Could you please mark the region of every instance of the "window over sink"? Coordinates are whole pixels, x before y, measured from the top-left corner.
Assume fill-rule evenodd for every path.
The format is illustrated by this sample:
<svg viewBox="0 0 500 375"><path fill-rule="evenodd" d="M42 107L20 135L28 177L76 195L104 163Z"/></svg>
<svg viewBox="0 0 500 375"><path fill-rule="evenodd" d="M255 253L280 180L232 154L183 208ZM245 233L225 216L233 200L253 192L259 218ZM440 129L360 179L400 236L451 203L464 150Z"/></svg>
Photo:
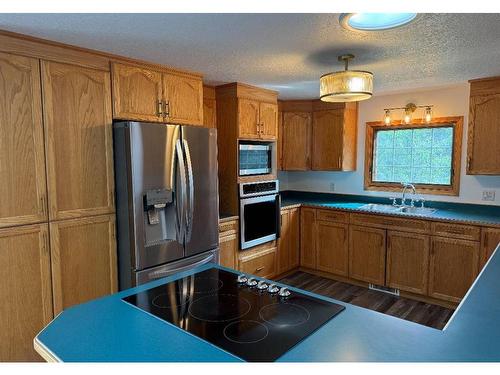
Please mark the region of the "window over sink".
<svg viewBox="0 0 500 375"><path fill-rule="evenodd" d="M462 131L462 117L436 118L431 124L413 123L406 125L387 125L382 122L368 122L366 128L365 183L365 190L401 191L400 182L406 182L414 184L418 192L432 194L458 195Z"/></svg>

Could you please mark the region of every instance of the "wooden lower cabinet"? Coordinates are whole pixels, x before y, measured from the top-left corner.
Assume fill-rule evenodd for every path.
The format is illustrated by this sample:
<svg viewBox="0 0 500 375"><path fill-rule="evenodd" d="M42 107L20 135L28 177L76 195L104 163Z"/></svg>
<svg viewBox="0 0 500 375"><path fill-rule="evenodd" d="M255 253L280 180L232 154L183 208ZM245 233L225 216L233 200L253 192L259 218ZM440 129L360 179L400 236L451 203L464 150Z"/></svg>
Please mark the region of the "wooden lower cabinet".
<svg viewBox="0 0 500 375"><path fill-rule="evenodd" d="M495 250L500 244L500 229L488 228L482 228L481 238L480 261L480 265L479 269L481 270L484 266Z"/></svg>
<svg viewBox="0 0 500 375"><path fill-rule="evenodd" d="M309 208L301 208L300 219L300 264L301 266L314 269L317 263L316 234L316 210Z"/></svg>
<svg viewBox="0 0 500 375"><path fill-rule="evenodd" d="M429 276L429 296L436 298L454 302L458 302L462 299L477 276L479 263L479 243L472 241L432 236L431 241L431 246Z"/></svg>
<svg viewBox="0 0 500 375"><path fill-rule="evenodd" d="M221 235L219 239L219 261L220 265L229 268L236 269L237 264L238 239L238 235L233 233L228 235Z"/></svg>
<svg viewBox="0 0 500 375"><path fill-rule="evenodd" d="M349 228L349 277L359 280L379 285L385 285L385 279L386 245L386 230L382 229L351 225Z"/></svg>
<svg viewBox="0 0 500 375"><path fill-rule="evenodd" d="M348 228L347 224L336 223L324 221L318 221L316 226L317 228L317 269L323 271L343 276L348 276L348 268L349 264L348 259L349 252L348 245Z"/></svg>
<svg viewBox="0 0 500 375"><path fill-rule="evenodd" d="M300 210L297 208L293 209L281 210L281 233L278 241L277 254L277 274L279 275L289 271L299 266L299 262L300 242L299 238L300 222Z"/></svg>
<svg viewBox="0 0 500 375"><path fill-rule="evenodd" d="M50 223L51 260L52 268L54 303L54 313L57 314L67 307L110 294L117 291L117 267L115 229L115 214L78 219L68 220Z"/></svg>
<svg viewBox="0 0 500 375"><path fill-rule="evenodd" d="M0 262L2 269L2 284L0 288L0 298L2 302L0 306L0 361L34 361L42 359L33 350L33 340L42 328L50 322L53 316L50 270L50 260L47 224L24 226L0 230Z"/></svg>
<svg viewBox="0 0 500 375"><path fill-rule="evenodd" d="M254 275L265 278L270 278L276 275L276 247L266 249L257 253L252 253L250 249L248 255L240 255L239 262L239 271L249 274Z"/></svg>
<svg viewBox="0 0 500 375"><path fill-rule="evenodd" d="M428 277L430 242L430 236L426 235L417 234L393 231L387 231L387 251L386 274L386 285L389 287L419 294L427 294Z"/></svg>

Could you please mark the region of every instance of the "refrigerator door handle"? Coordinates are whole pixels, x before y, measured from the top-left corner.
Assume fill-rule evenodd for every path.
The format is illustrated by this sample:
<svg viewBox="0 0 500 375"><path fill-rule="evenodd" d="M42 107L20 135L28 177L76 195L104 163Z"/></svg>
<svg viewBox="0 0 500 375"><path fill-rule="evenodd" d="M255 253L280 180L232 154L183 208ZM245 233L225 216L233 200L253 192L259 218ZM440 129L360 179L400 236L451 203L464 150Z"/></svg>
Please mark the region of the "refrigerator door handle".
<svg viewBox="0 0 500 375"><path fill-rule="evenodd" d="M181 183L181 192L177 196L177 211L178 227L177 229L179 238L179 242L184 243L186 231L185 227L186 225L184 221L186 216L186 170L182 148L181 141L177 139L176 144L176 151L178 159L180 175ZM179 196L181 199L181 210L179 215Z"/></svg>
<svg viewBox="0 0 500 375"><path fill-rule="evenodd" d="M190 151L188 142L184 139L183 142L186 158L187 163L188 181L188 188L189 196L188 200L189 204L188 203L187 217L186 219L187 223L186 227L187 231L186 236L187 237L186 242L189 242L191 239L193 225L194 207L194 183L193 170Z"/></svg>

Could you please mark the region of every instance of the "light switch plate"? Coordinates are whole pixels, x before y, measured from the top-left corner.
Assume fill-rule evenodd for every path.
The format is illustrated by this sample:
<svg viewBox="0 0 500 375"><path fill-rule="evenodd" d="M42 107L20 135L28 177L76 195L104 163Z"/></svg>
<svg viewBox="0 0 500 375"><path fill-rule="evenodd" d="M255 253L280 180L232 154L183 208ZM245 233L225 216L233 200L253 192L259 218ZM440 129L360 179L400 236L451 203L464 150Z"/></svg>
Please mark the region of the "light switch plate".
<svg viewBox="0 0 500 375"><path fill-rule="evenodd" d="M485 201L495 201L495 190L484 190L482 193L482 200Z"/></svg>

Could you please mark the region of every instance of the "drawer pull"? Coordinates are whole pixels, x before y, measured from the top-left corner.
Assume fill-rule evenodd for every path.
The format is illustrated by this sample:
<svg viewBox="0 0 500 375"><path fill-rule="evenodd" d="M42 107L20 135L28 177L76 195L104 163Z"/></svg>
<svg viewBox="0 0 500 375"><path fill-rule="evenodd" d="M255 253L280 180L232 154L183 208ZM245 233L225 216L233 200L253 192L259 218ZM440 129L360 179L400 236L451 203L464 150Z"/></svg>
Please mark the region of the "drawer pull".
<svg viewBox="0 0 500 375"><path fill-rule="evenodd" d="M266 267L258 267L260 268L256 268L255 272L260 272L261 271Z"/></svg>

